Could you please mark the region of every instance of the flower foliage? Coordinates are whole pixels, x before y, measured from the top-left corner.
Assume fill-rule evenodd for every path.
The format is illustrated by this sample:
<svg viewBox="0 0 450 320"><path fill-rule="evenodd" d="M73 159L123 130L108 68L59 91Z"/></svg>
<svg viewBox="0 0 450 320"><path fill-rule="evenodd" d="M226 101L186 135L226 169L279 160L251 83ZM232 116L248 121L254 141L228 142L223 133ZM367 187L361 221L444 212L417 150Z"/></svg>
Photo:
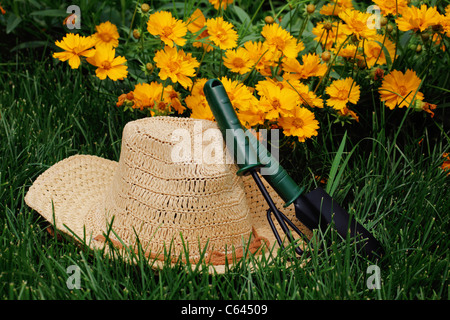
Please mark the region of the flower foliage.
<svg viewBox="0 0 450 320"><path fill-rule="evenodd" d="M137 4L135 10L136 18L131 26L119 27L108 21L99 24L92 35L67 34L62 40L54 42L62 51L53 53L53 57L68 62L71 68L76 69L86 61L89 68L94 68L98 81L120 82L123 92L118 96L117 106L130 110L140 110L148 116L159 115L188 116L194 118L215 120L203 92L204 83L212 77L221 80L242 123L248 128L281 128L285 136L304 142L317 136L330 114L341 122L359 121L361 101L368 92L377 93L380 101L391 110L408 107L432 117L437 106L427 102L421 89L424 76L413 65L395 64L409 55L418 55L421 44L437 52L445 52L450 34L450 7L438 8L403 0L394 1L374 0L381 15L376 17L362 5L350 0L327 1L319 8L300 2L291 6L289 14L242 22L235 18L242 12L232 0L216 1L211 0L189 12L179 13ZM414 50L405 45L405 36L415 45ZM377 23L370 23L375 18Z"/></svg>

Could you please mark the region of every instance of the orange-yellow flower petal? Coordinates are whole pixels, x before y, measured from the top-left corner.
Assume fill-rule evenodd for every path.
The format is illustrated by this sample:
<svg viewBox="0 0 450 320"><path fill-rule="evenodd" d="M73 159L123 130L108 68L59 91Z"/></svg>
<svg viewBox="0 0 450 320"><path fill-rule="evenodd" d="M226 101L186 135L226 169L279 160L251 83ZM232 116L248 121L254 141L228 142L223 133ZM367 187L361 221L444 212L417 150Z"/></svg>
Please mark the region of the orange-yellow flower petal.
<svg viewBox="0 0 450 320"><path fill-rule="evenodd" d="M96 33L91 36L96 40L96 45L95 43L96 48L103 47L109 47L116 48L119 43L119 38L120 36L117 29L116 25L115 25L108 21L100 24L96 27Z"/></svg>
<svg viewBox="0 0 450 320"><path fill-rule="evenodd" d="M224 64L230 71L235 73L244 74L250 71L254 63L250 59L249 55L246 49L241 47L235 50L231 49L226 51L224 58L223 57Z"/></svg>
<svg viewBox="0 0 450 320"><path fill-rule="evenodd" d="M325 91L329 95L329 99L327 101L327 105L333 107L334 109L341 110L347 107L348 103L356 104L359 100L360 96L360 86L355 83L353 78L349 77L347 78L333 81L330 86L327 87Z"/></svg>
<svg viewBox="0 0 450 320"><path fill-rule="evenodd" d="M306 108L298 107L293 110L292 114L285 116L281 116L277 123L283 128L283 133L287 136L297 136L300 142L305 142L307 139L318 135L319 123L315 118L314 113L310 111Z"/></svg>
<svg viewBox="0 0 450 320"><path fill-rule="evenodd" d="M189 88L192 84L192 80L189 78L195 76L195 70L199 65L198 61L194 58L192 56L190 53L186 54L182 49L178 50L176 48L167 46L163 50L159 50L155 55L154 59L156 66L160 69L159 73L159 77L163 80L170 78L173 83L179 83L185 88Z"/></svg>
<svg viewBox="0 0 450 320"><path fill-rule="evenodd" d="M429 7L424 4L419 8L413 6L406 8L402 14L402 16L397 18L396 21L399 30L404 31L412 30L415 31L423 31L430 26L436 25L440 23L441 16L435 7Z"/></svg>
<svg viewBox="0 0 450 320"><path fill-rule="evenodd" d="M91 64L97 67L96 71L96 75L99 79L104 80L108 77L113 81L122 80L127 77L128 73L126 64L126 59L122 56L115 57L115 49L112 49L112 47L104 47L101 49L96 49L94 56L87 58L87 61Z"/></svg>
<svg viewBox="0 0 450 320"><path fill-rule="evenodd" d="M423 101L424 97L422 93L418 91L421 82L420 78L416 75L415 71L409 69L404 73L398 70L394 70L386 76L384 78L381 86L379 89L380 99L385 102L385 105L391 109L393 109L397 106L400 108L409 106L413 99Z"/></svg>
<svg viewBox="0 0 450 320"><path fill-rule="evenodd" d="M232 24L226 21L221 17L207 19L206 24L210 40L217 46L221 49L224 50L235 48L237 44L238 34L233 28Z"/></svg>
<svg viewBox="0 0 450 320"><path fill-rule="evenodd" d="M285 57L292 58L296 58L299 52L304 49L303 43L297 41L291 34L276 23L271 24L267 24L262 28L261 34L265 39L267 46L273 50L278 50L282 52Z"/></svg>
<svg viewBox="0 0 450 320"><path fill-rule="evenodd" d="M184 46L187 40L183 38L187 32L187 28L186 23L172 16L172 13L167 11L162 11L151 14L147 23L147 29L149 33L155 36L159 36L163 42L167 45L171 47L175 44L179 46Z"/></svg>
<svg viewBox="0 0 450 320"><path fill-rule="evenodd" d="M92 57L96 51L91 48L95 45L95 40L91 37L83 37L78 34L68 33L61 41L57 41L54 43L65 51L63 52L58 52L53 54L53 57L58 59L62 61L68 61L70 66L74 69L78 68L81 62L80 56L88 57Z"/></svg>

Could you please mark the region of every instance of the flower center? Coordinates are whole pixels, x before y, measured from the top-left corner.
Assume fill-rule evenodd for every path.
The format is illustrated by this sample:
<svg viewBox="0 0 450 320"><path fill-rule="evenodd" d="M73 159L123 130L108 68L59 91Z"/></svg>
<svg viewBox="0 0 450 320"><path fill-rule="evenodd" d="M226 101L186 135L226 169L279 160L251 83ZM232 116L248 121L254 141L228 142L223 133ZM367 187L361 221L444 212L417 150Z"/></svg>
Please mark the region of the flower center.
<svg viewBox="0 0 450 320"><path fill-rule="evenodd" d="M180 68L180 64L177 62L173 62L169 64L168 67L171 73L176 73Z"/></svg>
<svg viewBox="0 0 450 320"><path fill-rule="evenodd" d="M285 41L280 37L275 37L273 40L273 41L277 48L282 49L280 48L284 48L285 44Z"/></svg>
<svg viewBox="0 0 450 320"><path fill-rule="evenodd" d="M102 64L102 68L106 70L107 70L111 69L111 65L109 61L103 61Z"/></svg>
<svg viewBox="0 0 450 320"><path fill-rule="evenodd" d="M350 93L346 90L340 90L337 95L337 98L340 100L346 100L348 98L349 94Z"/></svg>
<svg viewBox="0 0 450 320"><path fill-rule="evenodd" d="M219 40L221 42L225 41L227 36L226 32L223 30L219 30L216 35L216 36Z"/></svg>
<svg viewBox="0 0 450 320"><path fill-rule="evenodd" d="M376 47L372 48L371 52L373 57L376 57L380 56L381 50L379 47Z"/></svg>
<svg viewBox="0 0 450 320"><path fill-rule="evenodd" d="M400 90L399 94L404 98L407 94L408 92L405 86L401 85L403 86L399 86L399 92Z"/></svg>
<svg viewBox="0 0 450 320"><path fill-rule="evenodd" d="M102 40L104 42L110 42L112 38L110 35L111 34L105 33L100 33L99 36Z"/></svg>
<svg viewBox="0 0 450 320"><path fill-rule="evenodd" d="M234 67L240 68L244 67L245 64L243 59L239 57L238 57L234 59L233 64L236 66Z"/></svg>
<svg viewBox="0 0 450 320"><path fill-rule="evenodd" d="M278 99L274 99L272 103L272 105L275 109L279 109L281 106L280 101Z"/></svg>
<svg viewBox="0 0 450 320"><path fill-rule="evenodd" d="M298 118L297 118L293 120L293 126L294 126L298 128L302 128L304 125L304 123L302 119Z"/></svg>
<svg viewBox="0 0 450 320"><path fill-rule="evenodd" d="M167 106L167 104L165 102L161 101L159 101L157 105L157 109L161 111L162 111L166 110Z"/></svg>
<svg viewBox="0 0 450 320"><path fill-rule="evenodd" d="M171 26L166 26L164 27L163 28L163 35L167 37L168 36L172 34L173 32L173 30Z"/></svg>

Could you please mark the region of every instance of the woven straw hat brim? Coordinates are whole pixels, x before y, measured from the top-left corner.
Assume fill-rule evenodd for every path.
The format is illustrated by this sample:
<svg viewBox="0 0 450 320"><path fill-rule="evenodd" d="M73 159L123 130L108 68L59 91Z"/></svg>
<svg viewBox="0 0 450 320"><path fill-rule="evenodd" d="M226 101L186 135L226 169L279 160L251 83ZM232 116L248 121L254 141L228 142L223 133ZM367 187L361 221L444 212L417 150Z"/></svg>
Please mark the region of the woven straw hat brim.
<svg viewBox="0 0 450 320"><path fill-rule="evenodd" d="M86 155L75 155L56 163L40 175L34 182L25 196L25 201L27 205L41 215L57 229L79 240L86 240L86 244L91 243L92 248L98 247L87 238L93 230L87 227L84 222L86 217L95 205L102 203L106 191L111 184L113 178L118 166L117 162L94 156Z"/></svg>

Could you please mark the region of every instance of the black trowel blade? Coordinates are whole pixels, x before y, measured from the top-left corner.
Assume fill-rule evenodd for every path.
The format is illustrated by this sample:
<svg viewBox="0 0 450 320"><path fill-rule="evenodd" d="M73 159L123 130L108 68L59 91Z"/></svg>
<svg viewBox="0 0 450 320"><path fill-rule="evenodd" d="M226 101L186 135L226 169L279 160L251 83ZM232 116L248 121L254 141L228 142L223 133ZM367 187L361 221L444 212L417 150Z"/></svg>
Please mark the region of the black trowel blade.
<svg viewBox="0 0 450 320"><path fill-rule="evenodd" d="M363 249L370 257L374 254L381 255L382 251L380 244L367 230L350 216L348 212L341 207L338 202L333 199L330 195L321 188L318 188L297 198L294 203L296 216L305 226L311 230L319 228L323 231L331 222L339 234L345 239L349 231L351 237L360 236L363 240Z"/></svg>

